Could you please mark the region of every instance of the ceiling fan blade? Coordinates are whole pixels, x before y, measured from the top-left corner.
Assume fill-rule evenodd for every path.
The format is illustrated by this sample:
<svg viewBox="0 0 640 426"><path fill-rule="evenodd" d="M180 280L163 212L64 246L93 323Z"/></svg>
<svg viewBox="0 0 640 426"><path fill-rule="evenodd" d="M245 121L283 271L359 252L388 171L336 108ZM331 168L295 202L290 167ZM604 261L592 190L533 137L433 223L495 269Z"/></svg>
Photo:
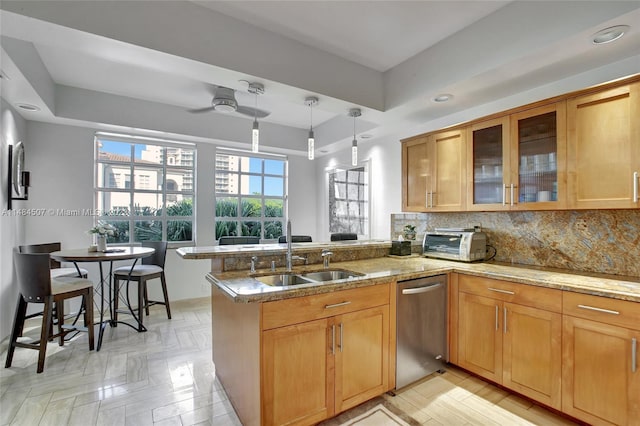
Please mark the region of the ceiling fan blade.
<svg viewBox="0 0 640 426"><path fill-rule="evenodd" d="M235 112L252 117L256 116L258 118L262 118L267 117L270 113L270 112L255 108L251 107L243 106L238 106Z"/></svg>
<svg viewBox="0 0 640 426"><path fill-rule="evenodd" d="M187 110L188 112L193 113L203 113L213 111L215 110L215 106L210 106L208 107L201 108L195 109L191 109Z"/></svg>

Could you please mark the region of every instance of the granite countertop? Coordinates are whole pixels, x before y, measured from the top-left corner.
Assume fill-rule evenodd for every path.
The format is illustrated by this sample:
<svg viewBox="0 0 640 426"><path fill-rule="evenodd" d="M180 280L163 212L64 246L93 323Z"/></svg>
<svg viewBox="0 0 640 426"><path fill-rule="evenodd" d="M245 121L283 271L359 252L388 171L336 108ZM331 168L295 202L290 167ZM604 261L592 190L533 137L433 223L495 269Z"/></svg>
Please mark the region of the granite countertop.
<svg viewBox="0 0 640 426"><path fill-rule="evenodd" d="M640 278L586 273L564 270L494 263L465 263L411 256L405 258L389 257L343 262L333 262L330 269L342 269L364 274L361 276L323 283L314 283L281 287L272 287L258 281L253 277L260 275L284 273L282 269L272 272L268 270L258 270L255 275L245 271L237 271L212 274L207 274L207 280L218 287L237 303L265 302L385 283L391 280L404 280L456 272L531 285L640 302ZM293 268L294 273L322 270L322 264Z"/></svg>
<svg viewBox="0 0 640 426"><path fill-rule="evenodd" d="M287 243L274 243L272 244L253 244L231 245L224 245L197 247L183 247L176 250L177 254L185 259L203 259L245 257L255 255L281 255L287 252ZM350 241L322 242L314 243L292 243L292 248L295 254L301 254L313 252L319 252L323 249L340 250L353 250L383 248L391 248L391 241L387 240L352 240Z"/></svg>

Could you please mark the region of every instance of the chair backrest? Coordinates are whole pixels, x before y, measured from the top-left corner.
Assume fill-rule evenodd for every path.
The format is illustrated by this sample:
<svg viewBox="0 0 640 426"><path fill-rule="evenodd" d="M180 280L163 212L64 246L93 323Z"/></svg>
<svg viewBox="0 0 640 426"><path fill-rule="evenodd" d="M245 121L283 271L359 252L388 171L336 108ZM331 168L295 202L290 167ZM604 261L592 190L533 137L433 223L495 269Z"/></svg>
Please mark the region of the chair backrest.
<svg viewBox="0 0 640 426"><path fill-rule="evenodd" d="M292 242L295 243L308 242L312 242L312 240L311 236L303 235L292 235ZM280 235L278 242L281 243L286 243L287 239L286 235L282 235L281 237Z"/></svg>
<svg viewBox="0 0 640 426"><path fill-rule="evenodd" d="M219 245L227 245L248 244L260 244L260 238L256 236L221 236L218 242Z"/></svg>
<svg viewBox="0 0 640 426"><path fill-rule="evenodd" d="M23 245L19 246L19 250L21 253L34 254L50 253L61 250L61 242L54 242L52 243L48 243L28 245ZM53 269L60 268L61 264L57 261L53 259L50 259L50 268Z"/></svg>
<svg viewBox="0 0 640 426"><path fill-rule="evenodd" d="M18 249L14 249L14 262L19 291L25 300L31 303L43 303L45 297L51 295L51 286L49 253L21 253Z"/></svg>
<svg viewBox="0 0 640 426"><path fill-rule="evenodd" d="M357 240L357 234L355 233L334 233L332 234L331 235L331 241L356 240Z"/></svg>
<svg viewBox="0 0 640 426"><path fill-rule="evenodd" d="M167 243L166 241L144 241L140 244L144 247L154 248L155 250L154 254L150 256L146 257L142 259L142 264L155 265L160 267L164 269L165 261L166 257Z"/></svg>

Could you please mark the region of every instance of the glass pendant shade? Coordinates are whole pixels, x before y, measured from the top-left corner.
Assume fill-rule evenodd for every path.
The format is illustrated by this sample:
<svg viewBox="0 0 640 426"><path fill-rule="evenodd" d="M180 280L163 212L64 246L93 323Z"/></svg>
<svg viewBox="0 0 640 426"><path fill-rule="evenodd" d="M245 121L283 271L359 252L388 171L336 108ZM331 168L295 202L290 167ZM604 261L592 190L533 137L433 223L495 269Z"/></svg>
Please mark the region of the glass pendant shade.
<svg viewBox="0 0 640 426"><path fill-rule="evenodd" d="M357 140L354 138L352 142L352 149L351 162L353 166L356 166L358 162L358 151Z"/></svg>
<svg viewBox="0 0 640 426"><path fill-rule="evenodd" d="M308 140L308 159L313 161L314 157L314 152L315 148L314 146L315 142L313 129L309 131Z"/></svg>
<svg viewBox="0 0 640 426"><path fill-rule="evenodd" d="M253 123L252 136L252 152L257 153L259 150L259 125L256 118Z"/></svg>

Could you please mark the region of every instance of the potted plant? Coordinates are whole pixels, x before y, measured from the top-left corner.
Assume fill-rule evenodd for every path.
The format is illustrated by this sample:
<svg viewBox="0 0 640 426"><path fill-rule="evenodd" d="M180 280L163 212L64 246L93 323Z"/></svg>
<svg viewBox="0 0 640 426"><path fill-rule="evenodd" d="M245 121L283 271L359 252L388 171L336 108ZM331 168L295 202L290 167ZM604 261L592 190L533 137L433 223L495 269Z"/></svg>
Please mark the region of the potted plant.
<svg viewBox="0 0 640 426"><path fill-rule="evenodd" d="M415 226L410 224L408 224L404 226L404 235L405 239L410 240L415 240L416 236L416 233Z"/></svg>
<svg viewBox="0 0 640 426"><path fill-rule="evenodd" d="M104 252L106 251L107 237L111 236L113 237L117 236L118 232L117 228L110 224L106 223L97 223L99 224L91 228L88 232L90 234L95 234L96 238L97 251Z"/></svg>

